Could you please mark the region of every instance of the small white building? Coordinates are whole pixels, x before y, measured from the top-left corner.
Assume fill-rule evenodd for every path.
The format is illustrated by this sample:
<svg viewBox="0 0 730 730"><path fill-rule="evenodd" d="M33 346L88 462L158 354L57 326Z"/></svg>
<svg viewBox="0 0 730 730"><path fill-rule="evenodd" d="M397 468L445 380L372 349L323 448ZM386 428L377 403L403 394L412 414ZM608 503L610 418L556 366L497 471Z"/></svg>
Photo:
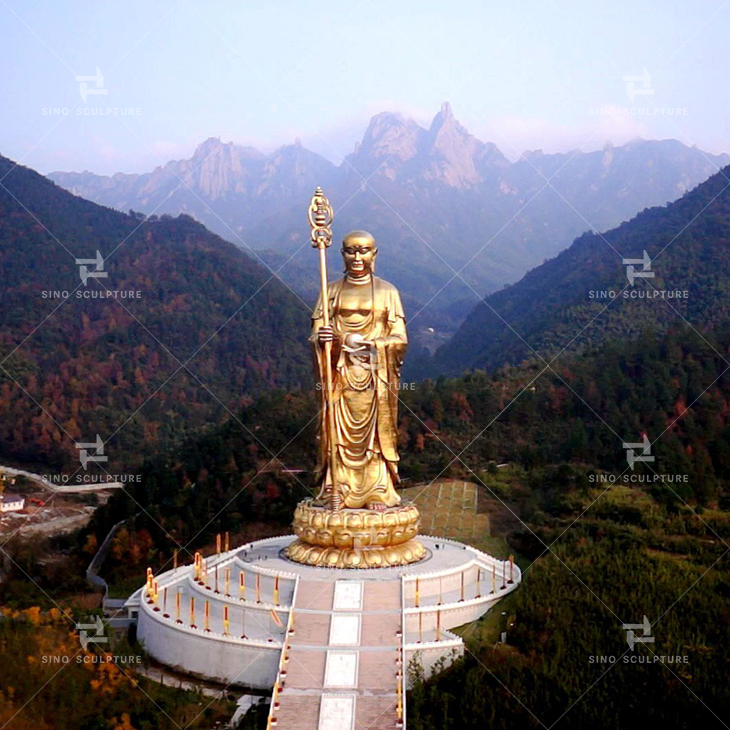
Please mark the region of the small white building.
<svg viewBox="0 0 730 730"><path fill-rule="evenodd" d="M22 496L14 494L4 494L0 499L0 512L8 512L23 510L25 500Z"/></svg>

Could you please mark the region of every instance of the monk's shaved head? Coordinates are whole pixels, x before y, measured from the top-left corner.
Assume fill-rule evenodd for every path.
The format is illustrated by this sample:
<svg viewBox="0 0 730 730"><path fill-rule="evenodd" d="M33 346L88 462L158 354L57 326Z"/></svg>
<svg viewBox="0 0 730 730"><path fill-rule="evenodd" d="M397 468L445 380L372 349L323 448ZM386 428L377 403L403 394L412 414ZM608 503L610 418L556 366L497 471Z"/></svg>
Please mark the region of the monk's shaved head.
<svg viewBox="0 0 730 730"><path fill-rule="evenodd" d="M372 247L375 247L375 239L373 235L366 231L360 230L355 230L346 234L342 243L343 248L354 246L361 246L369 243Z"/></svg>
<svg viewBox="0 0 730 730"><path fill-rule="evenodd" d="M342 244L342 254L347 274L354 278L361 278L369 276L373 272L377 253L374 236L367 231L355 230L345 235Z"/></svg>

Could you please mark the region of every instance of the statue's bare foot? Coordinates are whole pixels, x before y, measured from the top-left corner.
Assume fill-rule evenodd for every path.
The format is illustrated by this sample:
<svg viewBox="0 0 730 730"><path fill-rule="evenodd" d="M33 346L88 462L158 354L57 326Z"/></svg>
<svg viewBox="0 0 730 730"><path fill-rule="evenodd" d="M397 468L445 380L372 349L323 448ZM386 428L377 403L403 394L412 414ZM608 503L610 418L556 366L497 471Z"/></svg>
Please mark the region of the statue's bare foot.
<svg viewBox="0 0 730 730"><path fill-rule="evenodd" d="M368 504L368 509L370 510L379 511L383 511L386 509L386 505L384 503L380 502L373 502Z"/></svg>

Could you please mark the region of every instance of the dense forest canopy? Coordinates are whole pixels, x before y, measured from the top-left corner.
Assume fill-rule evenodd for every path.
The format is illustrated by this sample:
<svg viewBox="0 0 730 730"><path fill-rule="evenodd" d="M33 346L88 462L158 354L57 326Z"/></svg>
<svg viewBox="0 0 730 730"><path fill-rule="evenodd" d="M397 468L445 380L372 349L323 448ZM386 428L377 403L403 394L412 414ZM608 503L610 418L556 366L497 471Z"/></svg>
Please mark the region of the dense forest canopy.
<svg viewBox="0 0 730 730"><path fill-rule="evenodd" d="M0 292L0 343L3 353L0 374L0 452L3 458L74 470L79 466L74 441L93 441L97 433L108 444L109 468L128 469L139 465L144 457L224 419L265 389L310 386L310 358L302 334L308 325L308 307L271 273L235 246L220 239L187 216L148 221L142 216L126 215L77 198L33 172L0 157L0 270L4 282ZM104 276L82 282L76 259L95 259L98 250L104 258Z"/></svg>

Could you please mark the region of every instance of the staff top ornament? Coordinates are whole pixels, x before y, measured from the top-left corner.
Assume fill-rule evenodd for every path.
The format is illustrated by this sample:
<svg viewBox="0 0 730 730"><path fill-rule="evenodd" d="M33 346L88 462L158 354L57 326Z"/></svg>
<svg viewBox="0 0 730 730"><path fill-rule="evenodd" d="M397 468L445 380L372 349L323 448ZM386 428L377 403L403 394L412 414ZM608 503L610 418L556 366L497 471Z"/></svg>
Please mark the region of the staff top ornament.
<svg viewBox="0 0 730 730"><path fill-rule="evenodd" d="M321 187L318 186L311 201L308 213L308 216L311 228L311 236L312 246L316 248L328 248L332 242L332 233L331 226L334 216L333 210Z"/></svg>

